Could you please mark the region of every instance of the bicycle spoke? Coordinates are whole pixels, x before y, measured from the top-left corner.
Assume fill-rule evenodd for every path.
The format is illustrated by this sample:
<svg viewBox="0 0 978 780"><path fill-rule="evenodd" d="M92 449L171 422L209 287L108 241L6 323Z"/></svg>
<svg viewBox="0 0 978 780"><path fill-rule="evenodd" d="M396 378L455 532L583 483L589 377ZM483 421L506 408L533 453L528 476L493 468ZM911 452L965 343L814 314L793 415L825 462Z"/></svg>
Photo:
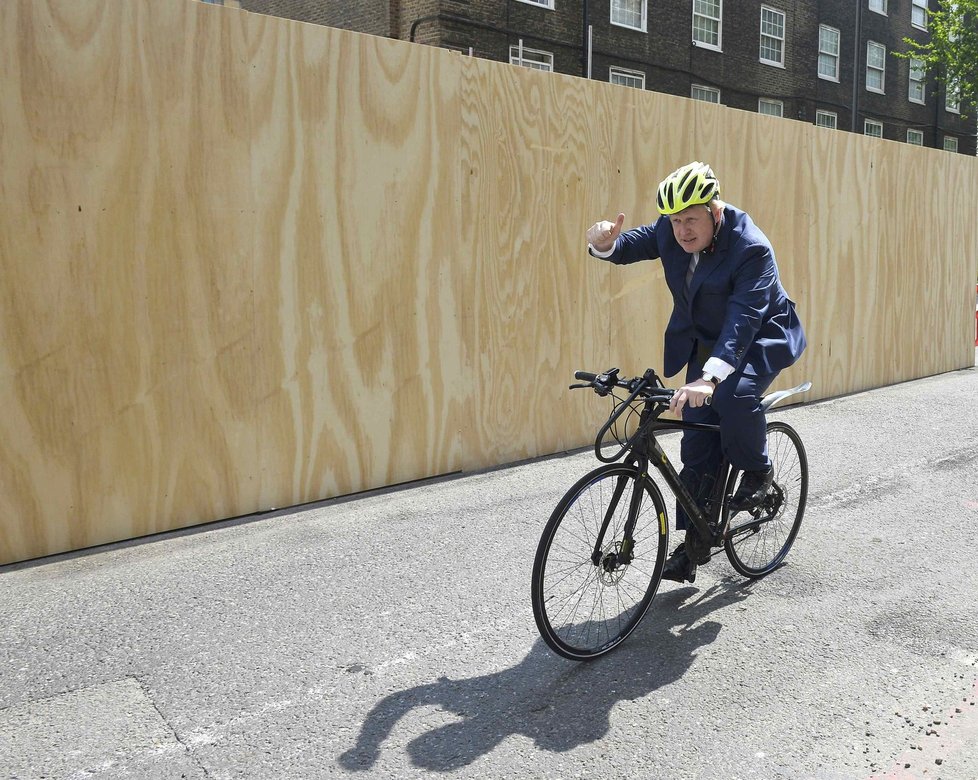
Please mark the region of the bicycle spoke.
<svg viewBox="0 0 978 780"><path fill-rule="evenodd" d="M768 454L774 470L774 484L768 496L759 508L758 521L735 520L726 540L725 547L730 562L739 573L751 577L763 576L780 565L794 541L801 523L807 494L807 461L803 445L796 432L785 423L775 422L768 424Z"/></svg>

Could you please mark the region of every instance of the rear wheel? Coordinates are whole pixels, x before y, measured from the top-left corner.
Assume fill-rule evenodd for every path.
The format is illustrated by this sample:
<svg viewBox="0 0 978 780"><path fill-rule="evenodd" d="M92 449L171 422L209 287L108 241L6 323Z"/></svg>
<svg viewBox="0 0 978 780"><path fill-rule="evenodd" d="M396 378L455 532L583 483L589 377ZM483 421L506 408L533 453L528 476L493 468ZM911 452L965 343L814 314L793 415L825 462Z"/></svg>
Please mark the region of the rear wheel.
<svg viewBox="0 0 978 780"><path fill-rule="evenodd" d="M767 423L768 454L774 470L774 480L771 490L757 509L726 516L725 552L733 568L743 576L755 578L768 574L781 564L795 540L803 518L807 498L808 482L808 466L806 452L800 437L792 427L781 421ZM732 471L726 495L730 496L736 476Z"/></svg>
<svg viewBox="0 0 978 780"><path fill-rule="evenodd" d="M659 584L668 541L665 505L657 485L631 465L611 464L592 471L571 488L559 502L544 529L536 553L532 572L531 597L535 621L546 644L559 655L575 660L586 660L602 655L620 644L636 627L648 609Z"/></svg>

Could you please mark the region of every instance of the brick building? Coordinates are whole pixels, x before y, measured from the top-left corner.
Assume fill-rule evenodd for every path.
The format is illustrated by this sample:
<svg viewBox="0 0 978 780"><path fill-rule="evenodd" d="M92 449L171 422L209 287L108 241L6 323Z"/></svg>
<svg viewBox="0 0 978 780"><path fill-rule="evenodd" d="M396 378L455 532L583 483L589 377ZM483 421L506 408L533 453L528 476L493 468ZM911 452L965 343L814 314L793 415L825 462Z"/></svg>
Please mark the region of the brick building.
<svg viewBox="0 0 978 780"><path fill-rule="evenodd" d="M919 78L910 61L892 55L908 50L903 38L925 41L928 3L936 9L937 0L552 0L222 0L246 10L453 49L479 57L721 103L735 108L766 113L825 126L974 155L976 151L976 123L935 78Z"/></svg>

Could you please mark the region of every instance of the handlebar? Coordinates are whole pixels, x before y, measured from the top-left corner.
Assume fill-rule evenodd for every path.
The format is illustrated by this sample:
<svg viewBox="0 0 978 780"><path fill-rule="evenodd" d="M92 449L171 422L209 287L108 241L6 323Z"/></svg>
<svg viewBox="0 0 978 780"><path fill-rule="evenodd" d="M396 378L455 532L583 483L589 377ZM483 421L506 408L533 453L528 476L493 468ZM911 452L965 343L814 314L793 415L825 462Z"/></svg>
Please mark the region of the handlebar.
<svg viewBox="0 0 978 780"><path fill-rule="evenodd" d="M646 412L652 412L652 417L657 417L665 408L675 391L665 388L653 369L648 369L643 376L631 378L619 378L619 368L612 368L600 374L583 371L576 371L574 377L584 384L570 385L570 389L589 388L602 397L611 395L617 387L628 391L628 398L623 400L615 395L615 404L611 415L598 432L595 442L595 454L598 459L605 462L615 462L632 445L639 434L638 429L625 439L614 433L619 420L623 415L636 413L632 403L639 399L656 405L655 411L647 407L641 418L646 419ZM602 453L602 443L609 431L620 448L611 458Z"/></svg>
<svg viewBox="0 0 978 780"><path fill-rule="evenodd" d="M677 391L664 387L653 369L648 369L643 376L623 379L619 377L619 368L612 368L600 374L579 370L574 373L575 378L584 384L571 385L569 389L591 388L600 396L607 396L616 388L627 390L632 396L629 401L639 397L645 400L657 401L668 403ZM707 397L706 402L708 406L712 403L712 397Z"/></svg>
<svg viewBox="0 0 978 780"><path fill-rule="evenodd" d="M642 398L668 401L672 396L674 391L664 387L653 369L648 369L643 376L625 379L619 378L619 368L612 368L600 374L596 374L580 370L575 372L575 378L586 384L572 385L569 389L592 388L598 395L605 396L609 394L616 388L621 388Z"/></svg>

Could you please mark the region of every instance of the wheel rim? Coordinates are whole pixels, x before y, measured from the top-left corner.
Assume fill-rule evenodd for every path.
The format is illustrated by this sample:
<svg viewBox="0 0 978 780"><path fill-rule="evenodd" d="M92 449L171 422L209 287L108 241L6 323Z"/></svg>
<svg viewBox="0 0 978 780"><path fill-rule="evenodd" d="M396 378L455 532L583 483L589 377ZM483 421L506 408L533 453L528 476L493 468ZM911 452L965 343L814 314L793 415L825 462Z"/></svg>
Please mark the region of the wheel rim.
<svg viewBox="0 0 978 780"><path fill-rule="evenodd" d="M768 427L768 452L774 471L774 484L762 507L761 518L768 518L765 522L751 524L744 515L737 515L732 522L733 529L726 543L731 554L731 561L743 574L756 575L769 572L782 561L793 543L801 520L807 495L807 462L800 442L787 427L774 423Z"/></svg>
<svg viewBox="0 0 978 780"><path fill-rule="evenodd" d="M631 495L635 485L634 477L620 471L601 475L582 486L569 502L549 541L539 580L542 628L561 652L574 657L587 657L605 652L623 639L635 626L647 609L658 583L657 566L666 542L661 538L664 516L661 521L652 498L643 488L642 500L633 536L634 545L630 555L622 550L622 538ZM596 563L592 558L599 531L619 479L629 480L611 518Z"/></svg>

